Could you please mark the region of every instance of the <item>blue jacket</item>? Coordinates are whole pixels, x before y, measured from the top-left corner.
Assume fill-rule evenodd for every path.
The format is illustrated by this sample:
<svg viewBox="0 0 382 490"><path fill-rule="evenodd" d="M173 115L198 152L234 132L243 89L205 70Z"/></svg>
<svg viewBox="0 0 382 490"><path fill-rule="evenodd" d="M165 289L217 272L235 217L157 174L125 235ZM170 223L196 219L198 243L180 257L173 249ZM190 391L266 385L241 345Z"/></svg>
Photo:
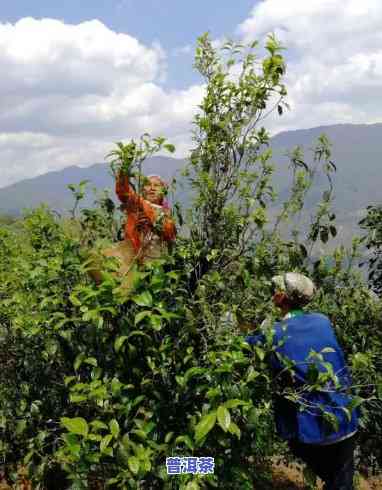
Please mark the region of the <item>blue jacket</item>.
<svg viewBox="0 0 382 490"><path fill-rule="evenodd" d="M308 404L310 408L304 408L299 404L288 400L281 396L277 396L275 400L275 413L276 425L279 435L284 439L289 440L294 439L307 444L328 444L333 443L356 431L358 424L358 411L353 409L350 422L345 410L340 407L347 407L352 398L346 393L346 389L352 383L345 362L343 352L338 343L330 321L325 315L314 313L302 313L297 316L293 316L274 325L273 346L277 346L275 350L278 354L271 353L270 362L275 374L280 373L286 367L281 357L286 357L295 362L293 382L290 378L283 380L284 385L298 388L308 384L308 364L307 359L311 351L319 352L326 348L331 348L323 354L324 362L330 363L341 385L345 390L334 389L334 386L328 386L328 391L303 392L304 405ZM336 417L338 422L338 430L334 429L323 417L319 406ZM248 343L254 345L265 341L264 333L259 335L245 337ZM326 368L321 363L316 361L315 365L320 372L327 372ZM280 341L284 341L282 345L278 346Z"/></svg>

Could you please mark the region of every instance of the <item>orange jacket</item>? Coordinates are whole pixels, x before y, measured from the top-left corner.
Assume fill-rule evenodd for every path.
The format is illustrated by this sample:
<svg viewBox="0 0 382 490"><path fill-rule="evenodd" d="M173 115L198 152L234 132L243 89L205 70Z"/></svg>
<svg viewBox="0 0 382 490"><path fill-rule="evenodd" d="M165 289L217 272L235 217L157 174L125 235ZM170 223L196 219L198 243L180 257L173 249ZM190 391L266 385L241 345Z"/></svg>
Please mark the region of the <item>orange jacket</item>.
<svg viewBox="0 0 382 490"><path fill-rule="evenodd" d="M120 174L116 180L116 193L121 202L126 205L126 209L127 219L125 224L124 233L125 239L131 242L136 253L140 252L144 236L150 233L158 215L159 208L136 193L130 184L127 176ZM165 214L163 221L161 236L162 240L169 242L174 240L176 236L176 230L174 222L165 208L160 207ZM143 217L149 222L138 230L139 220Z"/></svg>

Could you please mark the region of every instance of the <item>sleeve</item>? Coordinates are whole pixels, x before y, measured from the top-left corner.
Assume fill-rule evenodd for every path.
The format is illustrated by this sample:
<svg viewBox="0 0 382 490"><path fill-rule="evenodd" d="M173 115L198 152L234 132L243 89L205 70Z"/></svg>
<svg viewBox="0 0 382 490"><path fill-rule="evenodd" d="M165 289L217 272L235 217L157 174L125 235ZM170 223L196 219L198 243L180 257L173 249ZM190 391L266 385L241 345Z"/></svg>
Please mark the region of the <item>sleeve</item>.
<svg viewBox="0 0 382 490"><path fill-rule="evenodd" d="M119 174L116 183L116 193L120 201L125 204L133 207L137 210L141 211L144 216L149 220L152 226L155 224L158 214L153 206L146 200L135 192L129 182L128 176ZM163 220L162 231L162 237L164 241L173 241L176 237L176 228L173 220L167 211Z"/></svg>
<svg viewBox="0 0 382 490"><path fill-rule="evenodd" d="M120 201L125 204L132 207L137 211L140 211L150 222L152 226L156 219L157 215L156 211L150 203L141 196L135 192L132 186L130 185L128 176L124 175L120 173L116 180L116 193Z"/></svg>
<svg viewBox="0 0 382 490"><path fill-rule="evenodd" d="M116 193L119 199L122 203L127 204L134 205L138 207L143 207L143 198L138 195L134 190L130 184L128 176L120 173L119 174L116 180Z"/></svg>

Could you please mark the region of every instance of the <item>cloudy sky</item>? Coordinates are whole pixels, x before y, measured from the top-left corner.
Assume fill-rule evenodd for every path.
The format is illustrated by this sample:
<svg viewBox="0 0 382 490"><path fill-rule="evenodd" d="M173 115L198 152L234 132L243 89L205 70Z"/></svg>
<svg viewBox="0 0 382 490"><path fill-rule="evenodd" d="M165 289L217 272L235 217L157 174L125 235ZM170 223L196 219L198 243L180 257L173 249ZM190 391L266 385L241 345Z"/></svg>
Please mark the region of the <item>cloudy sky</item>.
<svg viewBox="0 0 382 490"><path fill-rule="evenodd" d="M1 3L0 12L0 187L53 170L72 165L84 166L103 161L115 141L137 136L147 131L155 135L165 135L177 148L177 157L186 156L190 143L191 121L203 93L202 81L192 67L196 37L209 30L214 39L229 37L244 41L262 40L273 31L286 47L288 101L292 110L280 118L275 116L264 122L272 134L283 130L304 128L337 123L367 123L382 122L379 92L382 79L382 0L194 0L190 2L175 0L68 0L62 2L47 0L14 0Z"/></svg>

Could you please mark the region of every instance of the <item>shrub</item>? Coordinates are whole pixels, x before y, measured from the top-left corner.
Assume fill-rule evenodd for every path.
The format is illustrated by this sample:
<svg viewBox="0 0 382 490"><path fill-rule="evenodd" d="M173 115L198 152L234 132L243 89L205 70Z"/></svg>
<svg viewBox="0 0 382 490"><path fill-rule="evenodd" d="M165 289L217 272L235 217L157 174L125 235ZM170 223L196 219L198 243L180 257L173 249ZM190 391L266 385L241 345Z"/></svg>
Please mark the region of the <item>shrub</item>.
<svg viewBox="0 0 382 490"><path fill-rule="evenodd" d="M244 343L235 320L258 324L267 317L274 318L269 292L271 276L283 270L297 270L311 274L321 289L313 306L331 317L353 368L355 389L363 408L362 438L370 443L361 446L362 463L380 464L377 442L381 429L378 406L381 395L381 375L380 304L371 299L361 278L354 271L358 243L349 251L338 247L331 256L318 256L314 245L326 243L335 233L334 218L330 208L332 198L330 144L322 135L313 153L313 164L307 164L299 148L291 153L292 184L291 195L272 222L269 208L276 197L271 180L273 168L268 133L257 125L274 93L278 94L276 106L281 114L286 91L281 82L285 67L277 41L271 36L266 44L267 56L258 64L253 45L245 48L229 44L223 48L228 55L219 55L206 35L199 40L195 65L206 78L206 95L195 121L195 145L185 172L196 193L195 201L186 216L189 236L180 235L171 254L134 271L134 290L126 296L116 275L114 259L105 259L99 287L87 275L90 267L89 250L99 242L114 242L120 234L121 216L105 195L94 208L77 211L86 184L72 187L76 203L70 220L61 220L45 207L26 213L18 228L0 228L0 319L1 357L0 400L1 454L13 471L23 461L38 488L89 488L101 483L112 488L241 488L253 488L253 482L269 477L270 457L283 452L283 446L274 435L271 400L277 388L265 362L271 345L253 348ZM215 458L215 474L170 476L166 473L165 457L202 456ZM304 200L318 171L325 173L328 184L308 230L298 230L292 220L303 210ZM283 234L283 226L293 227L291 234Z"/></svg>

